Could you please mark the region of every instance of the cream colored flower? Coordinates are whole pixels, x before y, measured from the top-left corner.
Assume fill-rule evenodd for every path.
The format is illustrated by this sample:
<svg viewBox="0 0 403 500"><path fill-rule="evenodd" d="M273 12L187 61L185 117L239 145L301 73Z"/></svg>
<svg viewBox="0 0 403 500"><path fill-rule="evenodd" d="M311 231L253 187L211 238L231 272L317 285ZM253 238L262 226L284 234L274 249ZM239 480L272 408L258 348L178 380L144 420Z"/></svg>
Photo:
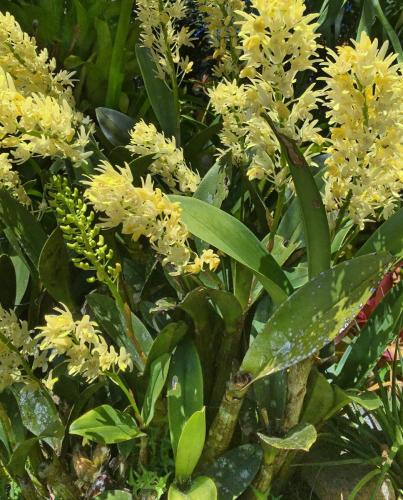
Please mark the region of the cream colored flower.
<svg viewBox="0 0 403 500"><path fill-rule="evenodd" d="M71 91L72 83L72 73L68 73L63 71L56 73L56 63L55 59L50 59L46 49L38 51L35 39L23 32L20 26L12 15L8 12L4 13L0 12L0 66L5 71L10 74L16 84L18 91L25 96L35 93L40 93L58 98L62 96L69 101L72 101L72 95Z"/></svg>
<svg viewBox="0 0 403 500"><path fill-rule="evenodd" d="M213 50L213 57L216 62L214 69L214 74L219 77L234 77L238 72L240 50L238 46L238 31L235 22L238 17L236 12L244 7L242 0L197 0L197 5L199 10L204 16L208 32L208 37Z"/></svg>
<svg viewBox="0 0 403 500"><path fill-rule="evenodd" d="M257 13L247 13L243 11L238 11L243 20L238 22L240 29L239 35L243 52L241 58L245 63L245 71L240 77L253 77L252 67L256 75L258 70L263 80L268 82L286 98L291 98L295 95L293 87L297 73L312 68L313 58L317 56L317 44L316 39L320 36L314 32L318 24L312 22L319 16L315 14L305 14L306 7L303 0L252 0L252 8Z"/></svg>
<svg viewBox="0 0 403 500"><path fill-rule="evenodd" d="M353 221L362 228L367 220L387 219L398 206L403 185L403 89L402 66L394 63L396 55L387 55L387 42L379 49L377 40L371 41L364 32L359 42L353 41L353 45L338 47L337 53L331 52L333 60L326 62L325 71L329 76L325 78L327 105L329 109L327 115L331 124L331 145L328 150L330 156L326 161L327 166L325 200L328 210L337 212L349 198L348 212Z"/></svg>
<svg viewBox="0 0 403 500"><path fill-rule="evenodd" d="M27 323L24 321L19 321L14 311L7 311L0 304L0 392L15 383L29 383L30 380L25 371L23 362L27 362L28 357L36 357L38 351L36 341L30 336ZM35 367L43 367L44 365L38 359Z"/></svg>
<svg viewBox="0 0 403 500"><path fill-rule="evenodd" d="M98 174L91 177L89 181L83 182L87 187L85 194L86 198L91 202L95 210L105 214L100 223L105 227L115 227L121 225L123 234L129 234L135 241L142 237L146 237L156 252L162 256L162 264L172 267L172 274L178 274L186 270L193 253L188 244L189 232L181 220L181 209L179 204L171 202L158 188L154 189L150 174L143 182L142 187L133 187L131 171L129 166L114 168L110 163L103 161L97 169Z"/></svg>
<svg viewBox="0 0 403 500"><path fill-rule="evenodd" d="M36 336L41 350L45 351L50 362L58 355L65 355L67 359L68 372L72 375L82 375L89 383L104 373L115 368L124 371L133 369L133 361L123 346L118 356L113 346L109 346L98 330L98 325L90 319L88 315L84 315L80 320L75 321L67 307L54 309L57 314L45 315L46 325L37 329L41 332ZM51 379L49 383L53 383L57 380Z"/></svg>
<svg viewBox="0 0 403 500"><path fill-rule="evenodd" d="M239 76L245 83L222 81L209 94L212 107L223 118L223 128L220 137L223 147L219 154L231 152L233 161L245 169L249 180L268 178L277 190L281 190L289 181L289 172L286 164L282 159L281 148L274 133L264 117L268 115L282 133L296 141L298 145L303 146L304 155L309 163L316 146L323 143L315 115L322 94L311 85L301 95L295 96L295 86L296 78L299 73L313 68L317 55L317 35L315 31L317 24L312 23L317 16L313 14L305 14L305 3L301 0L275 0L268 2L261 0L252 0L252 14L239 10L239 37L242 54L240 59L246 63Z"/></svg>
<svg viewBox="0 0 403 500"><path fill-rule="evenodd" d="M197 188L200 182L200 178L197 172L193 171L186 165L182 148L177 148L175 138L167 139L163 133L159 133L153 124L147 124L141 119L130 132L130 143L127 147L132 153L142 156L149 155L153 155L154 160L149 169L152 175L160 175L164 181L170 188L174 188L178 185L180 191L185 192L194 192Z"/></svg>
<svg viewBox="0 0 403 500"><path fill-rule="evenodd" d="M148 48L157 68L157 76L171 85L173 80L178 77L182 77L192 70L192 63L187 56L184 57L181 52L183 47L192 47L192 32L185 26L178 27L187 15L187 9L184 0L137 0L137 13L141 28L141 40L144 47Z"/></svg>

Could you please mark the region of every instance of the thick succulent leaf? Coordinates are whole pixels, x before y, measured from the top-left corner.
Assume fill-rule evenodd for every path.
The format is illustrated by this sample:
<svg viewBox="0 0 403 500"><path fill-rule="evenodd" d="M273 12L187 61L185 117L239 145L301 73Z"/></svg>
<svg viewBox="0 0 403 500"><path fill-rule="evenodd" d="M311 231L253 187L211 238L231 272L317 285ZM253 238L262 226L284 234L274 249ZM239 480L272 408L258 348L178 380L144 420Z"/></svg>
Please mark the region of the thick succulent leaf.
<svg viewBox="0 0 403 500"><path fill-rule="evenodd" d="M9 256L5 255L0 255L0 274L3 285L0 288L0 304L3 308L7 309L11 309L15 307L16 301L16 276L14 266L12 261Z"/></svg>
<svg viewBox="0 0 403 500"><path fill-rule="evenodd" d="M219 458L210 466L202 471L213 479L217 487L220 500L237 500L252 482L260 467L263 454L260 446L252 444L246 444L233 449L229 451Z"/></svg>
<svg viewBox="0 0 403 500"><path fill-rule="evenodd" d="M129 133L134 125L134 120L130 117L116 110L103 107L98 107L96 110L96 116L102 132L112 145L117 147L127 145L130 139Z"/></svg>
<svg viewBox="0 0 403 500"><path fill-rule="evenodd" d="M155 405L161 393L167 379L170 361L170 354L166 353L154 360L151 364L148 380L148 384L142 409L142 416L146 426L152 421L155 409Z"/></svg>
<svg viewBox="0 0 403 500"><path fill-rule="evenodd" d="M369 372L374 368L382 354L390 343L392 343L398 332L398 328L403 309L403 282L400 283L393 287L371 315L367 322L360 332L360 333L348 347L339 363L341 368L341 372L337 378L337 384L346 388L360 386L364 381Z"/></svg>
<svg viewBox="0 0 403 500"><path fill-rule="evenodd" d="M217 248L253 271L276 303L281 303L292 290L289 282L281 268L257 238L245 225L229 214L200 200L183 196L170 196L170 200L181 203L182 210L181 218L192 234Z"/></svg>
<svg viewBox="0 0 403 500"><path fill-rule="evenodd" d="M189 339L185 338L177 347L172 357L170 367L168 378L168 389L167 393L168 405L168 415L172 447L175 455L183 427L188 419L196 412L203 408L203 378L201 366L198 354L193 342Z"/></svg>
<svg viewBox="0 0 403 500"><path fill-rule="evenodd" d="M25 428L29 430L34 436L43 436L52 427L52 437L43 438L56 452L60 451L61 446L64 433L64 427L59 415L56 407L53 401L45 390L39 388L35 390L21 385L13 385L12 391L17 403L19 409L22 422Z"/></svg>
<svg viewBox="0 0 403 500"><path fill-rule="evenodd" d="M41 251L46 241L46 235L40 224L31 213L5 190L0 190L0 219L7 229L6 235L10 242L17 252L22 254L30 264L33 272L37 273L37 268Z"/></svg>
<svg viewBox="0 0 403 500"><path fill-rule="evenodd" d="M70 426L69 430L70 434L78 435L86 438L89 440L104 444L110 444L123 442L145 435L140 432L134 419L129 415L117 410L110 406L105 404L89 411L74 421Z"/></svg>
<svg viewBox="0 0 403 500"><path fill-rule="evenodd" d="M200 476L194 480L189 488L185 492L180 490L177 486L171 485L168 492L168 500L217 500L218 496L217 489L213 480L208 477Z"/></svg>
<svg viewBox="0 0 403 500"><path fill-rule="evenodd" d="M274 448L282 450L301 450L308 451L315 442L317 438L316 428L310 424L301 424L294 428L284 437L271 437L258 433L258 435L264 445L267 445Z"/></svg>
<svg viewBox="0 0 403 500"><path fill-rule="evenodd" d="M383 223L368 239L355 255L359 256L375 252L379 253L384 252L388 252L395 256L397 260L403 258L403 206L392 216Z"/></svg>
<svg viewBox="0 0 403 500"><path fill-rule="evenodd" d="M170 354L181 340L182 340L187 331L187 325L183 322L178 322L174 323L171 323L165 326L157 336L153 342L148 355L146 365L145 374L147 374L153 362L161 356L165 354Z"/></svg>
<svg viewBox="0 0 403 500"><path fill-rule="evenodd" d="M41 252L39 262L39 275L43 284L53 298L57 301L67 305L70 309L74 309L74 299L71 290L71 280L68 254L61 229L57 227L48 238Z"/></svg>
<svg viewBox="0 0 403 500"><path fill-rule="evenodd" d="M206 431L206 422L205 407L194 413L186 422L183 427L178 443L175 460L175 475L177 480L182 483L188 480L193 472L200 458L204 446Z"/></svg>
<svg viewBox="0 0 403 500"><path fill-rule="evenodd" d="M298 196L294 196L291 200L284 214L281 219L279 226L277 230L277 235L281 236L288 243L294 244L299 248L305 246L305 241L303 227L303 223L301 215L301 208ZM324 179L323 177L324 169L321 169L314 177L318 190L322 191L324 184ZM316 157L314 161L319 161Z"/></svg>
<svg viewBox="0 0 403 500"><path fill-rule="evenodd" d="M391 264L390 256L367 255L344 262L316 277L294 293L290 298L276 309L263 330L257 336L248 350L241 366L241 370L248 373L255 379L265 376L290 366L308 357L332 340L356 315L370 296L372 287L376 285Z"/></svg>
<svg viewBox="0 0 403 500"><path fill-rule="evenodd" d="M177 116L172 92L168 87L165 82L156 76L157 70L148 49L137 44L135 48L137 59L150 103L161 127L164 133L170 137L176 135L178 129Z"/></svg>
<svg viewBox="0 0 403 500"><path fill-rule="evenodd" d="M275 133L280 144L282 151L287 159L290 170L301 209L304 235L307 247L309 276L313 277L330 268L331 249L330 234L326 212L319 189L316 182L311 168L295 142L279 132L273 123L271 123L272 128Z"/></svg>

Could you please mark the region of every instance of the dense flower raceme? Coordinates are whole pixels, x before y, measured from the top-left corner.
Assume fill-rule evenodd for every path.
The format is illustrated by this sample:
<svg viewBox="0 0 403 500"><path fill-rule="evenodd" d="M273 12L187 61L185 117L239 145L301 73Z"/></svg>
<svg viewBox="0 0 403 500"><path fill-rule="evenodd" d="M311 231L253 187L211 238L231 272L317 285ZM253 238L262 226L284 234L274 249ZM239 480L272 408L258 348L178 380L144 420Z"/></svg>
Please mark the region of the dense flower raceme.
<svg viewBox="0 0 403 500"><path fill-rule="evenodd" d="M109 346L97 329L98 325L90 319L88 315L84 315L80 320L75 321L67 307L54 309L57 314L45 315L46 325L37 329L41 331L37 337L39 344L39 349L46 352L49 362L53 361L56 356L66 356L68 371L71 375L80 375L90 382L106 372L115 369L124 370L132 370L133 366L132 360L128 352L122 346L118 353L113 346Z"/></svg>
<svg viewBox="0 0 403 500"><path fill-rule="evenodd" d="M90 153L85 151L91 129L89 122L82 114L74 110L74 102L71 90L71 77L64 71L55 74L55 60L49 60L46 49L38 53L34 39L25 34L10 13L0 14L0 148L8 152L8 164L22 163L35 156L55 158L68 158L75 164L79 164L87 159ZM5 161L3 156L0 174L0 183L8 188L19 199L23 201L22 189L19 184L17 172L9 170L5 174ZM14 176L14 182L10 182L10 176Z"/></svg>
<svg viewBox="0 0 403 500"><path fill-rule="evenodd" d="M24 366L27 362L28 358L32 356L34 362L32 369L42 367L44 371L47 365L45 356L41 355L38 349L36 340L31 337L29 332L27 322L18 320L14 311L7 311L0 304L0 392L14 383L28 383L30 380L27 374Z"/></svg>
<svg viewBox="0 0 403 500"><path fill-rule="evenodd" d="M178 185L180 191L185 192L194 192L200 182L200 178L198 174L194 172L186 165L182 149L176 147L176 142L175 138L166 138L163 134L158 132L156 128L153 124L147 124L142 120L135 125L130 134L131 139L128 148L131 152L137 155L154 155L154 160L149 170L152 175L157 174L161 176L166 184L171 188L175 188Z"/></svg>
<svg viewBox="0 0 403 500"><path fill-rule="evenodd" d="M192 67L192 63L187 56L183 57L180 50L184 47L192 47L192 33L187 26L179 26L186 16L187 10L184 0L138 0L137 4L138 18L141 24L142 31L141 36L142 44L149 49L157 68L157 76L164 81L168 76L168 80L185 75L191 71Z"/></svg>
<svg viewBox="0 0 403 500"><path fill-rule="evenodd" d="M237 16L236 12L242 9L244 5L243 0L197 0L197 4L200 12L203 13L208 33L208 37L211 45L214 50L213 55L216 64L213 70L216 76L235 76L238 71L238 59L240 55L240 50L238 46L237 27L235 23Z"/></svg>
<svg viewBox="0 0 403 500"><path fill-rule="evenodd" d="M219 265L219 258L210 250L204 251L202 255L192 260L193 253L188 244L187 240L189 236L188 230L181 220L181 209L179 203L172 203L158 188L154 189L150 175L143 182L142 187L136 187L132 185L133 180L129 165L114 168L110 163L103 161L98 169L98 174L85 183L88 187L85 194L96 210L105 214L101 224L105 227L115 227L121 225L123 234L128 234L136 241L142 236L146 237L155 251L163 257L162 264L172 266L174 275L184 272L196 273L202 270L205 265L213 270Z"/></svg>
<svg viewBox="0 0 403 500"><path fill-rule="evenodd" d="M250 179L270 178L277 189L281 189L286 181L288 174L281 160L280 146L272 130L264 118L264 114L269 114L274 122L278 124L280 131L305 146L304 156L309 160L313 146L323 142L319 129L312 113L317 109L321 94L312 84L299 96L295 95L294 86L297 73L313 68L313 64L317 59L316 24L312 22L317 15L304 15L305 5L301 0L264 2L257 0L252 2L256 13L248 14L239 10L239 35L242 52L241 60L245 61L245 66L240 75L247 82L240 84L235 81L222 81L210 93L211 103L216 112L222 116L224 124L221 136L225 151L230 150L237 162L248 166L247 174Z"/></svg>
<svg viewBox="0 0 403 500"><path fill-rule="evenodd" d="M50 59L46 49L38 51L35 39L24 33L14 17L9 12L3 13L0 12L0 66L3 70L11 75L19 92L24 95L27 96L33 93L39 93L57 98L62 96L69 101L72 99L71 89L72 85L71 75L65 71L56 72L56 63L55 59Z"/></svg>
<svg viewBox="0 0 403 500"><path fill-rule="evenodd" d="M66 307L54 309L57 314L45 315L46 325L37 329L41 332L35 336L31 336L26 322L19 320L13 311L7 311L0 306L0 392L14 383L35 384L36 380L33 375L33 371L39 368L44 372L48 370L49 364L58 356L66 356L68 372L72 375L80 375L90 382L97 378L105 372L118 369L122 371L132 370L133 366L131 357L122 346L118 353L113 346L108 346L105 340L97 329L98 325L90 320L86 314L80 320L74 321L71 313ZM48 378L43 381L50 390L58 378L52 378L52 371L48 372Z"/></svg>
<svg viewBox="0 0 403 500"><path fill-rule="evenodd" d="M328 151L330 157L327 162L325 202L329 210L338 210L347 202L350 218L362 228L366 220L390 217L398 203L403 185L403 136L402 132L403 116L403 89L402 66L395 63L396 55L387 55L387 42L379 50L377 40L372 42L364 32L359 42L353 41L353 46L338 47L337 54L333 53L333 60L327 63L325 70L329 76L325 79L327 84L326 93L329 120L331 125L331 146Z"/></svg>

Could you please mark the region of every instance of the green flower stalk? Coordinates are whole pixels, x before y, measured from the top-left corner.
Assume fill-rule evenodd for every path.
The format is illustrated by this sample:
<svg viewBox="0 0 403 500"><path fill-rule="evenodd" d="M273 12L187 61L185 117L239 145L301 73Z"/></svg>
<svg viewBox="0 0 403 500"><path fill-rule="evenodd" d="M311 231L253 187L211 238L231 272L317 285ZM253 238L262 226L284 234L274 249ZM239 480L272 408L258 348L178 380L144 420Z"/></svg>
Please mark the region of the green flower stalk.
<svg viewBox="0 0 403 500"><path fill-rule="evenodd" d="M59 176L53 176L50 192L51 199L50 204L55 209L57 221L67 243L67 247L77 254L72 260L76 267L85 271L93 271L96 275L86 279L91 283L97 280L107 286L118 304L122 302L117 286L117 281L120 271L120 264L112 265L113 252L105 242L104 237L100 232L100 228L94 222L95 214L92 210L88 210L87 206L81 198L77 188L72 189L67 185L67 180Z"/></svg>

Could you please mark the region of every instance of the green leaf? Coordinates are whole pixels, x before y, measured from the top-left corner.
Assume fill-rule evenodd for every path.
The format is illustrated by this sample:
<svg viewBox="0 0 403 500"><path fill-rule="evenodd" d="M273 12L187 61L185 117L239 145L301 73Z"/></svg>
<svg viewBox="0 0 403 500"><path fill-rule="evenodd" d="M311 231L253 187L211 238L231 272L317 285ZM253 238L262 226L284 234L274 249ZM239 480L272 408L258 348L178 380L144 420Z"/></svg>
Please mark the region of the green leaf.
<svg viewBox="0 0 403 500"><path fill-rule="evenodd" d="M300 204L298 196L293 196L289 204L287 209L281 219L279 226L277 230L277 234L290 244L293 244L300 248L305 246L305 241L303 227L303 223ZM326 169L323 165L327 155L320 155L315 157L315 161L321 166L320 170L315 174L314 178L317 188L321 193L324 188L325 183L323 175Z"/></svg>
<svg viewBox="0 0 403 500"><path fill-rule="evenodd" d="M154 62L148 51L148 49L137 44L135 48L136 56L150 103L161 127L163 131L168 137L175 136L179 128L177 113L175 107L173 95L171 91L163 80L159 79L156 74L157 72Z"/></svg>
<svg viewBox="0 0 403 500"><path fill-rule="evenodd" d="M148 378L148 384L141 413L146 426L149 425L152 420L154 415L155 405L161 393L167 379L171 355L167 353L163 354L152 362L151 365Z"/></svg>
<svg viewBox="0 0 403 500"><path fill-rule="evenodd" d="M224 200L226 199L228 192L228 186L229 182L228 175L228 167L218 160L208 171L201 181L193 196L198 199L219 208Z"/></svg>
<svg viewBox="0 0 403 500"><path fill-rule="evenodd" d="M323 421L333 408L335 403L335 398L334 389L323 374L314 369L311 372L308 384L308 390L304 402L304 410L301 419L301 423L310 423L315 425Z"/></svg>
<svg viewBox="0 0 403 500"><path fill-rule="evenodd" d="M192 341L186 338L177 346L172 358L168 378L168 389L167 393L168 405L168 416L172 447L176 457L176 454L179 440L184 426L186 422L195 412L200 411L203 407L203 382L202 369L197 351Z"/></svg>
<svg viewBox="0 0 403 500"><path fill-rule="evenodd" d="M356 39L359 41L363 31L367 33L367 35L371 37L372 33L372 28L376 18L376 14L374 8L373 3L369 1L363 1L362 4L362 9L361 16L359 24L357 31Z"/></svg>
<svg viewBox="0 0 403 500"><path fill-rule="evenodd" d="M10 471L17 476L23 476L25 472L25 464L29 454L34 445L38 444L39 438L35 437L23 441L18 443L12 454L9 462L7 466Z"/></svg>
<svg viewBox="0 0 403 500"><path fill-rule="evenodd" d="M78 435L99 443L106 444L111 444L123 442L135 438L145 435L140 432L134 419L129 415L117 410L110 406L105 404L89 411L74 421L70 426L69 430L70 434Z"/></svg>
<svg viewBox="0 0 403 500"><path fill-rule="evenodd" d="M29 281L30 273L29 268L25 265L24 261L21 257L17 256L12 256L11 259L13 263L15 271L16 279L16 291L15 304L18 305L20 304L27 289Z"/></svg>
<svg viewBox="0 0 403 500"><path fill-rule="evenodd" d="M308 451L315 442L317 438L316 428L310 424L303 424L295 427L283 438L277 437L271 437L258 433L259 437L264 444L277 449L284 450L301 450Z"/></svg>
<svg viewBox="0 0 403 500"><path fill-rule="evenodd" d="M339 363L340 367L342 367L341 372L337 378L337 383L343 387L350 387L362 385L366 379L368 374L375 366L379 360L382 354L393 341L398 333L398 327L403 308L403 282L400 282L390 290L386 296L371 315L360 333L348 347Z"/></svg>
<svg viewBox="0 0 403 500"><path fill-rule="evenodd" d="M0 255L0 276L3 284L0 288L0 303L3 308L8 309L13 309L16 304L16 276L14 266L9 256L5 255Z"/></svg>
<svg viewBox="0 0 403 500"><path fill-rule="evenodd" d="M41 253L38 266L40 279L45 287L55 300L63 303L71 309L74 309L74 298L71 291L71 279L68 255L62 232L58 226L49 237L44 246Z"/></svg>
<svg viewBox="0 0 403 500"><path fill-rule="evenodd" d="M132 118L116 110L103 107L98 107L96 110L96 116L101 130L110 143L115 146L124 146L128 144L130 140L129 132L133 127L135 123Z"/></svg>
<svg viewBox="0 0 403 500"><path fill-rule="evenodd" d="M263 330L255 338L242 363L241 370L250 374L255 380L290 366L308 357L332 340L349 324L372 294L371 290L385 273L391 262L390 256L367 255L344 262L321 274L296 291L290 298L276 309Z"/></svg>
<svg viewBox="0 0 403 500"><path fill-rule="evenodd" d="M96 293L91 293L86 299L95 319L104 332L108 334L119 346L125 347L132 357L135 364L141 372L144 370L144 364L133 344L130 340L127 334L127 329L125 321L122 315L118 309L113 299L108 296ZM143 352L147 355L152 344L152 338L147 329L139 319L132 314L133 329L134 333L142 348Z"/></svg>
<svg viewBox="0 0 403 500"><path fill-rule="evenodd" d="M374 411L382 406L382 400L375 394L370 392L358 393L351 391L347 391L347 395L352 402L357 404L363 408L369 411Z"/></svg>
<svg viewBox="0 0 403 500"><path fill-rule="evenodd" d="M14 384L11 389L18 405L23 425L27 429L35 436L42 436L52 427L54 437L43 438L58 454L61 448L62 440L64 433L64 427L60 418L56 407L53 401L45 390L41 388L35 390L26 386Z"/></svg>
<svg viewBox="0 0 403 500"><path fill-rule="evenodd" d="M173 484L170 487L168 493L168 500L217 500L218 496L216 487L214 483L210 478L203 476L198 476L192 483L189 489L184 492L179 489Z"/></svg>
<svg viewBox="0 0 403 500"><path fill-rule="evenodd" d="M149 352L146 364L145 375L147 373L152 363L164 354L170 354L185 335L187 331L187 325L183 322L179 322L175 323L171 323L165 326L157 336L152 345Z"/></svg>
<svg viewBox="0 0 403 500"><path fill-rule="evenodd" d="M123 490L108 490L101 494L101 495L97 496L98 500L133 500L133 498L132 494Z"/></svg>
<svg viewBox="0 0 403 500"><path fill-rule="evenodd" d="M17 443L17 445L13 451L7 466L8 470L12 471L12 473L18 476L23 476L25 472L25 464L30 452L35 445L42 439L53 436L57 437L60 432L57 422L56 425L52 424L45 431L43 435L25 440L21 442Z"/></svg>
<svg viewBox="0 0 403 500"><path fill-rule="evenodd" d="M312 170L295 142L279 132L269 118L268 119L272 128L281 146L282 151L287 159L295 187L301 209L304 230L304 234L307 247L309 276L313 277L330 268L331 250L330 234L326 212L321 195L315 180Z"/></svg>
<svg viewBox="0 0 403 500"><path fill-rule="evenodd" d="M0 190L0 220L10 232L5 234L9 240L11 245L14 246L17 252L21 252L28 260L31 265L33 272L36 273L41 251L46 241L46 234L37 220L26 209L5 190Z"/></svg>
<svg viewBox="0 0 403 500"><path fill-rule="evenodd" d="M368 239L355 255L358 256L364 255L375 252L379 253L388 252L395 256L397 261L403 257L403 206L392 216L383 223Z"/></svg>
<svg viewBox="0 0 403 500"><path fill-rule="evenodd" d="M206 423L205 408L203 407L200 411L196 411L186 422L183 427L177 446L175 462L175 476L178 481L182 483L188 480L193 472L200 458L204 446L206 431Z"/></svg>
<svg viewBox="0 0 403 500"><path fill-rule="evenodd" d="M191 162L194 162L202 152L207 143L220 131L222 127L222 123L214 123L209 126L204 128L199 132L192 137L184 147L184 154L186 159Z"/></svg>
<svg viewBox="0 0 403 500"><path fill-rule="evenodd" d="M141 180L146 177L149 167L153 163L155 155L151 154L149 155L141 156L131 161L129 164L133 177L133 183L136 185L141 185Z"/></svg>
<svg viewBox="0 0 403 500"><path fill-rule="evenodd" d="M390 40L394 50L397 55L397 59L399 63L403 63L403 50L398 36L389 22L383 11L381 6L379 0L371 0L374 9L377 17L382 25Z"/></svg>
<svg viewBox="0 0 403 500"><path fill-rule="evenodd" d="M242 494L252 482L256 475L260 467L263 453L260 446L253 444L246 444L233 449L217 459L214 463L204 470L204 473L213 479L218 489L219 500L234 500L241 497Z"/></svg>
<svg viewBox="0 0 403 500"><path fill-rule="evenodd" d="M170 200L181 203L182 211L181 218L193 235L205 241L228 255L253 271L276 303L281 303L291 291L291 286L283 271L257 238L246 226L226 212L195 198L170 195Z"/></svg>

